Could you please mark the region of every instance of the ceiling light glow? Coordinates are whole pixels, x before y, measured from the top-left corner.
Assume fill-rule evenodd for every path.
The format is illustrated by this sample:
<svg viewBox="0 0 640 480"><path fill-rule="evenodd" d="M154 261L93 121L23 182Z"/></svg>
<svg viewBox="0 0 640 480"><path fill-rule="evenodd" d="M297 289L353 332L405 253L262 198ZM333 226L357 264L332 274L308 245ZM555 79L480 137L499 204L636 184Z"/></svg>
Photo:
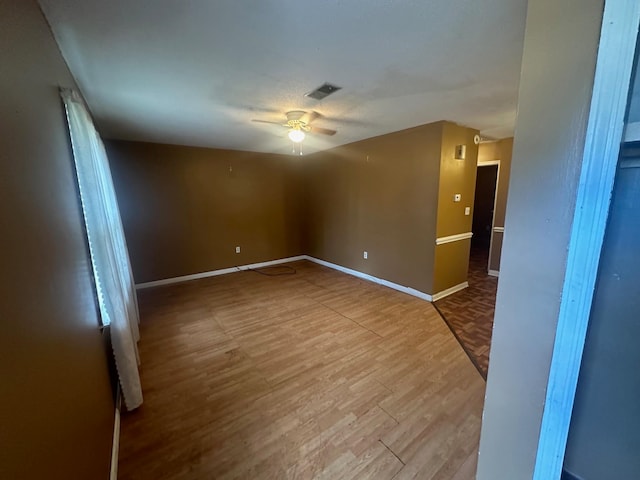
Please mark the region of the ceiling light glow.
<svg viewBox="0 0 640 480"><path fill-rule="evenodd" d="M293 129L288 132L288 136L291 141L295 143L299 143L303 141L305 137L305 133L302 131L297 129Z"/></svg>

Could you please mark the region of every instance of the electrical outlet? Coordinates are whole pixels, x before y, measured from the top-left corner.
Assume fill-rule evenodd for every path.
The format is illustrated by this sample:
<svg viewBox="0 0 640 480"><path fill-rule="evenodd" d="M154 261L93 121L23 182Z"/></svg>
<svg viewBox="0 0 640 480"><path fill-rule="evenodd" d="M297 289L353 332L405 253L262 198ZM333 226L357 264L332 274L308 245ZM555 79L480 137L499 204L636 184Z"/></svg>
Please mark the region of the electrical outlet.
<svg viewBox="0 0 640 480"><path fill-rule="evenodd" d="M241 250L240 246L236 246L235 249L235 253L238 254L242 251Z"/></svg>
<svg viewBox="0 0 640 480"><path fill-rule="evenodd" d="M470 209L471 211L470 207L465 207L465 216L469 216L470 214Z"/></svg>
<svg viewBox="0 0 640 480"><path fill-rule="evenodd" d="M363 252L363 257L364 259L368 259L368 252L366 251Z"/></svg>

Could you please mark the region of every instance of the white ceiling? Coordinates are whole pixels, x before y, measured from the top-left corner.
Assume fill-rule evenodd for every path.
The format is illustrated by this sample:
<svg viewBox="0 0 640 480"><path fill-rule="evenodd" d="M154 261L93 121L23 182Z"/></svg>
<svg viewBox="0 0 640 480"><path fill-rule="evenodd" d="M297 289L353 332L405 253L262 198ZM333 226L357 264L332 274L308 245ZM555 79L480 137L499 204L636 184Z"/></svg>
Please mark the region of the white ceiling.
<svg viewBox="0 0 640 480"><path fill-rule="evenodd" d="M254 118L284 122L284 112L296 109L315 110L324 115L315 125L339 130L333 138L309 134L303 145L307 153L443 119L479 129L484 135L500 138L513 134L527 0L111 0L39 0L63 53L90 107L103 137L268 152L290 153L291 149L284 127L250 122ZM327 81L342 86L341 90L320 102L302 95Z"/></svg>

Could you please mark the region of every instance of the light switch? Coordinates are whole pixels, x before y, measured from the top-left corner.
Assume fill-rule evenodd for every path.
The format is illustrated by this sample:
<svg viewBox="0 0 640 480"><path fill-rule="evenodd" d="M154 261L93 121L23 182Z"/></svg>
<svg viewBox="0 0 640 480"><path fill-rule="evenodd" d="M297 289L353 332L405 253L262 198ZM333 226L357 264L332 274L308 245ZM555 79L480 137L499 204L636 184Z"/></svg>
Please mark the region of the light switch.
<svg viewBox="0 0 640 480"><path fill-rule="evenodd" d="M470 214L470 207L465 207L465 216L469 216Z"/></svg>
<svg viewBox="0 0 640 480"><path fill-rule="evenodd" d="M454 202L460 202L461 200L461 194L455 194L454 197Z"/></svg>

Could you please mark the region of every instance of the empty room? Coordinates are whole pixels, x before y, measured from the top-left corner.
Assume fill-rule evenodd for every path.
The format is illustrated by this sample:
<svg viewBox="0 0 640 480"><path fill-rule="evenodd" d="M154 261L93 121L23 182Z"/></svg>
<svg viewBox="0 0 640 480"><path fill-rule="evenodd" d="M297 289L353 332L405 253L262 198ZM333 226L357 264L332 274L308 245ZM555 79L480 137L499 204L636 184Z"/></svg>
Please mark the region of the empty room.
<svg viewBox="0 0 640 480"><path fill-rule="evenodd" d="M2 357L0 479L262 479L598 480L639 476L640 420L637 410L638 273L637 216L640 145L640 88L637 48L640 7L632 0L332 1L151 1L0 0L2 83L0 146L1 237L0 350Z"/></svg>

